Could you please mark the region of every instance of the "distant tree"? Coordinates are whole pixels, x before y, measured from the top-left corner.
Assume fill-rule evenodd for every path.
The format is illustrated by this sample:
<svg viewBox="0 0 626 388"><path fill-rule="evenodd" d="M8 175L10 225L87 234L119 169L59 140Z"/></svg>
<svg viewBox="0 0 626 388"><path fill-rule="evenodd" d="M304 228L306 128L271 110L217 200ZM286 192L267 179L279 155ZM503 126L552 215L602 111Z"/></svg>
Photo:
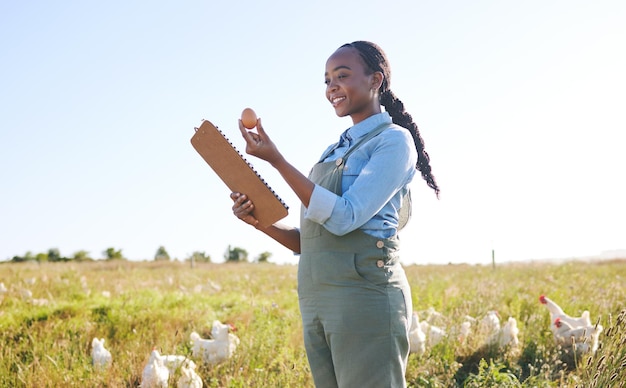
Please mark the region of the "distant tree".
<svg viewBox="0 0 626 388"><path fill-rule="evenodd" d="M37 260L37 257L33 255L34 254L30 251L27 251L24 256L15 256L10 260L13 262L18 262L33 261Z"/></svg>
<svg viewBox="0 0 626 388"><path fill-rule="evenodd" d="M119 259L124 260L125 260L125 258L122 254L121 248L120 250L115 250L115 249L111 247L102 252L104 253L103 254L107 260Z"/></svg>
<svg viewBox="0 0 626 388"><path fill-rule="evenodd" d="M50 248L47 253L48 261L53 262L67 261L68 259L61 256L59 249L55 248Z"/></svg>
<svg viewBox="0 0 626 388"><path fill-rule="evenodd" d="M24 256L15 256L10 260L13 262L24 262L31 261L44 262L48 261L48 253L39 253L35 255L30 251L27 251Z"/></svg>
<svg viewBox="0 0 626 388"><path fill-rule="evenodd" d="M257 256L257 257L255 260L256 262L261 263L267 263L269 258L272 256L272 253L266 251Z"/></svg>
<svg viewBox="0 0 626 388"><path fill-rule="evenodd" d="M170 261L170 256L166 250L164 246L160 246L157 250L155 254L154 259L156 261Z"/></svg>
<svg viewBox="0 0 626 388"><path fill-rule="evenodd" d="M209 263L211 262L211 258L210 256L205 254L205 252L195 251L186 259L186 261L201 262Z"/></svg>
<svg viewBox="0 0 626 388"><path fill-rule="evenodd" d="M39 253L35 256L34 260L35 260L38 262L45 262L49 260L48 253Z"/></svg>
<svg viewBox="0 0 626 388"><path fill-rule="evenodd" d="M233 247L232 249L230 245L229 245L225 254L224 257L227 262L242 262L240 261L246 262L248 259L248 253L245 249L238 247Z"/></svg>
<svg viewBox="0 0 626 388"><path fill-rule="evenodd" d="M87 261L92 261L93 259L89 256L89 252L88 252L84 250L79 250L73 254L73 260L80 261L78 262Z"/></svg>

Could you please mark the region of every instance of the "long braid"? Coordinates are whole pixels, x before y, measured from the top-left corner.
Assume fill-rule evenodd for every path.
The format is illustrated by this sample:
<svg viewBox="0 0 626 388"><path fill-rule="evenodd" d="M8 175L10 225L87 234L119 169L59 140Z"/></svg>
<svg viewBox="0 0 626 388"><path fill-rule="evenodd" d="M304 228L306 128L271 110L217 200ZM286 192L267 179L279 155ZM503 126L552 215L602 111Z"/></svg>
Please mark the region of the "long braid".
<svg viewBox="0 0 626 388"><path fill-rule="evenodd" d="M413 137L418 156L416 167L429 187L433 189L438 198L440 190L431 171L430 158L425 149L424 142L417 126L414 122L412 117L409 113L405 111L402 101L397 98L390 88L391 71L386 56L381 48L373 43L365 41L357 41L341 46L344 47L351 47L356 48L371 73L379 71L383 73L383 81L379 91L379 96L381 104L392 118L393 123L407 129Z"/></svg>
<svg viewBox="0 0 626 388"><path fill-rule="evenodd" d="M436 182L435 177L431 174L430 158L425 149L424 143L417 126L414 122L411 115L404 110L404 106L401 100L396 97L391 90L387 90L380 95L381 104L390 115L394 123L409 130L414 140L414 143L418 154L418 158L416 168L420 171L423 178L427 183L427 185L433 189L438 197L440 190Z"/></svg>

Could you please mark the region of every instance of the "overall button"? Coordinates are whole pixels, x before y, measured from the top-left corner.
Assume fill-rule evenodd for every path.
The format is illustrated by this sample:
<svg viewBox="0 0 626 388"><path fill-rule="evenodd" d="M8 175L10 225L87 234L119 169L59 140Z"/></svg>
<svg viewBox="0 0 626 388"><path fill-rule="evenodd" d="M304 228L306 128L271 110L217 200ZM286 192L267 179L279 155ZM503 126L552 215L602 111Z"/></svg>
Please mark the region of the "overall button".
<svg viewBox="0 0 626 388"><path fill-rule="evenodd" d="M384 246L384 242L381 240L377 241L376 244L377 248L383 248Z"/></svg>
<svg viewBox="0 0 626 388"><path fill-rule="evenodd" d="M343 158L339 157L341 158L336 159L335 163L338 168L343 162Z"/></svg>
<svg viewBox="0 0 626 388"><path fill-rule="evenodd" d="M378 268L380 268L384 267L384 261L382 260L378 260L376 264Z"/></svg>

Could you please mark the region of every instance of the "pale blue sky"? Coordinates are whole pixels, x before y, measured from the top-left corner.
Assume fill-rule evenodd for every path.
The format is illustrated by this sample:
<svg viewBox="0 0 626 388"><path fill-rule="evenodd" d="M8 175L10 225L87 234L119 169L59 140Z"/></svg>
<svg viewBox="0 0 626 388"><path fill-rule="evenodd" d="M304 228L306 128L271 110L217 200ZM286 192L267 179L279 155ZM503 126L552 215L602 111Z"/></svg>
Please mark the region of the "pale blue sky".
<svg viewBox="0 0 626 388"><path fill-rule="evenodd" d="M252 257L266 250L274 254L272 261L297 263L289 251L232 217L227 189L189 144L194 128L205 118L219 126L237 146L244 147L236 126L240 111L247 106L254 108L285 157L304 173L351 122L337 117L324 96L323 72L326 59L341 44L356 40L373 40L386 50L393 72L391 85L421 129L442 193L439 201L421 180L414 181L414 218L402 233L404 263L490 262L493 247L499 260L581 257L626 247L626 183L624 178L626 133L626 2L573 0L487 1L388 1L320 2L116 1L102 2L68 1L0 2L0 260L57 247L65 257L84 249L97 259L111 246L132 260L152 259L159 245L180 260L195 251L204 251L219 261L229 244L247 249ZM297 225L299 203L275 171L262 162L248 158L292 209L285 222Z"/></svg>

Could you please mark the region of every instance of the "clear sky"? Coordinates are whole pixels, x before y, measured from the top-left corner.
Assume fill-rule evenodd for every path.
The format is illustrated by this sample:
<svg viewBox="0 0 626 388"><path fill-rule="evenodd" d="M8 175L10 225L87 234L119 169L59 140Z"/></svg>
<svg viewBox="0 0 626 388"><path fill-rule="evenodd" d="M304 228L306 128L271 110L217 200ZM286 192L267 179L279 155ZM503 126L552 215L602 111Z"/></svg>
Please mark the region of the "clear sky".
<svg viewBox="0 0 626 388"><path fill-rule="evenodd" d="M414 216L402 234L404 263L489 263L494 248L497 261L582 257L626 248L626 3L622 1L554 0L504 1L266 1L24 1L0 2L0 260L57 247L65 257L84 249L97 259L111 246L132 260L152 260L158 247L163 245L172 257L182 259L200 250L220 261L229 244L247 249L252 258L265 251L273 252L272 262L297 263L297 256L232 216L229 191L188 142L202 119L213 121L243 150L236 122L243 107L252 107L263 120L264 126L287 160L306 173L324 150L351 124L349 118L338 118L324 96L323 72L326 59L339 45L356 40L373 40L386 51L392 67L391 87L420 127L442 195L439 201L421 179L413 181ZM263 161L248 159L291 208L285 223L298 224L299 202L275 171Z"/></svg>

